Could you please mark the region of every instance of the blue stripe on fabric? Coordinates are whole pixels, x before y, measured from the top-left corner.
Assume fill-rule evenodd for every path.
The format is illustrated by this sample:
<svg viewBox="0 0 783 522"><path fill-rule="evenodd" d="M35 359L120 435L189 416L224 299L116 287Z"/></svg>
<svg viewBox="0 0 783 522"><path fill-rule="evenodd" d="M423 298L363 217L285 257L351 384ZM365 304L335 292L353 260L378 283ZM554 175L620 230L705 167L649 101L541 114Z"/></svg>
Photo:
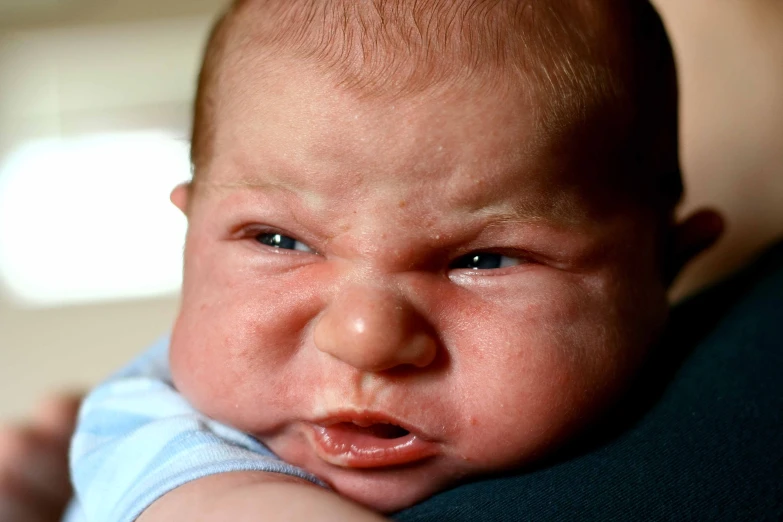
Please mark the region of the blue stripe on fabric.
<svg viewBox="0 0 783 522"><path fill-rule="evenodd" d="M219 447L225 444L213 434L195 431L189 431L180 434L166 443L157 453L155 458L151 461L149 465L140 475L145 476L157 472L161 467L165 466L172 460L176 458L184 452L193 450L199 447L211 445Z"/></svg>
<svg viewBox="0 0 783 522"><path fill-rule="evenodd" d="M114 437L131 433L143 426L155 420L156 417L148 415L142 415L129 412L100 408L91 411L80 426L80 432L98 437Z"/></svg>

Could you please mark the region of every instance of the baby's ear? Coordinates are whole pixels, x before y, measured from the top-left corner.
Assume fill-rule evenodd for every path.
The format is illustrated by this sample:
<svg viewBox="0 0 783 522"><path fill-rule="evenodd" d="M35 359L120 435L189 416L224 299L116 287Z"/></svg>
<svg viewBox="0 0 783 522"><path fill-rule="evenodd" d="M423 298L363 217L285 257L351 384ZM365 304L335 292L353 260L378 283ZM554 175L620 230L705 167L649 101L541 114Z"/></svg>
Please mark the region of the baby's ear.
<svg viewBox="0 0 783 522"><path fill-rule="evenodd" d="M185 182L176 186L171 193L170 198L171 202L187 216L187 213L191 190L191 182Z"/></svg>
<svg viewBox="0 0 783 522"><path fill-rule="evenodd" d="M691 214L674 226L670 233L670 237L666 267L667 282L671 283L689 262L716 243L723 233L725 226L724 219L720 213L711 209L701 209Z"/></svg>

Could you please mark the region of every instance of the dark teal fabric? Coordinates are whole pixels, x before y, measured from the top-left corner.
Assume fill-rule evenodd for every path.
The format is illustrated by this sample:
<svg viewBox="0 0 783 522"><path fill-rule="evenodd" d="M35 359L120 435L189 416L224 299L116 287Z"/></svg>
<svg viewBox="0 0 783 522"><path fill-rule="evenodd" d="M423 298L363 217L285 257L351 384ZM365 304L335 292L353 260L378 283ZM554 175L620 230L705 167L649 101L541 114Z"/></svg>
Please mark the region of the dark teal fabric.
<svg viewBox="0 0 783 522"><path fill-rule="evenodd" d="M558 458L514 475L467 484L440 494L395 516L398 521L568 520L625 521L686 520L783 521L783 243L779 243L743 272L673 309L669 330L642 376L610 418L616 421L600 423L600 429Z"/></svg>

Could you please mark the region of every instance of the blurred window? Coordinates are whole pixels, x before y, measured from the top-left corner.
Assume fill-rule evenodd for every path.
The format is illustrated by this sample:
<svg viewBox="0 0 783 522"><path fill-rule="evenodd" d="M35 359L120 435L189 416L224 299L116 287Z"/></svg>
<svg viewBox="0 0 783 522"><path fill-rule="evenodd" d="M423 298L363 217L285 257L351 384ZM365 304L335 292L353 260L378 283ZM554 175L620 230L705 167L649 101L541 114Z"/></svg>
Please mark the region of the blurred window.
<svg viewBox="0 0 783 522"><path fill-rule="evenodd" d="M168 194L175 185L189 177L188 144L163 132L135 132L93 135L27 142L11 152L0 166L0 278L13 297L28 306L56 306L89 302L146 297L175 293L180 286L182 255L186 220L168 200Z"/></svg>

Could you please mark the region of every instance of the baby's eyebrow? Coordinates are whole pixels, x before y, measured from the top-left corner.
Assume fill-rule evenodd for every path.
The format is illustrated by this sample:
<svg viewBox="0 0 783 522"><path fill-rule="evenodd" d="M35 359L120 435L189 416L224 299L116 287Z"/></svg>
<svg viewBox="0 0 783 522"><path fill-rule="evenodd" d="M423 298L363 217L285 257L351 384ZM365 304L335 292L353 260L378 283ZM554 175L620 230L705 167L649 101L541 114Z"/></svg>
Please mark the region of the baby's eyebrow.
<svg viewBox="0 0 783 522"><path fill-rule="evenodd" d="M590 218L589 211L577 195L562 193L552 197L532 197L521 200L507 200L494 203L471 205L465 205L465 209L471 214L496 225L517 223L536 224L544 224L565 227L574 226L586 223Z"/></svg>
<svg viewBox="0 0 783 522"><path fill-rule="evenodd" d="M289 184L283 183L279 181L264 180L264 181L244 179L228 182L220 182L201 180L197 182L198 186L206 189L215 190L233 190L243 188L248 188L260 190L277 189L282 189L294 192L299 192L296 188Z"/></svg>
<svg viewBox="0 0 783 522"><path fill-rule="evenodd" d="M319 206L323 199L320 195L313 191L305 189L293 183L287 183L278 179L255 179L241 178L234 181L219 182L204 180L206 181L198 180L196 183L199 189L204 189L212 191L233 191L246 189L258 192L283 191L288 193L294 195L301 200L315 207Z"/></svg>
<svg viewBox="0 0 783 522"><path fill-rule="evenodd" d="M561 227L572 227L585 224L590 218L588 210L571 194L562 193L550 198L534 197L524 200L510 200L490 203L474 201L455 206L451 209L470 215L491 227L507 224L537 224ZM306 189L294 183L289 183L279 179L269 178L261 179L242 178L232 181L197 181L198 186L207 190L225 192L245 190L261 193L280 191L292 195L297 200L314 212L325 207L326 199L316 191Z"/></svg>

